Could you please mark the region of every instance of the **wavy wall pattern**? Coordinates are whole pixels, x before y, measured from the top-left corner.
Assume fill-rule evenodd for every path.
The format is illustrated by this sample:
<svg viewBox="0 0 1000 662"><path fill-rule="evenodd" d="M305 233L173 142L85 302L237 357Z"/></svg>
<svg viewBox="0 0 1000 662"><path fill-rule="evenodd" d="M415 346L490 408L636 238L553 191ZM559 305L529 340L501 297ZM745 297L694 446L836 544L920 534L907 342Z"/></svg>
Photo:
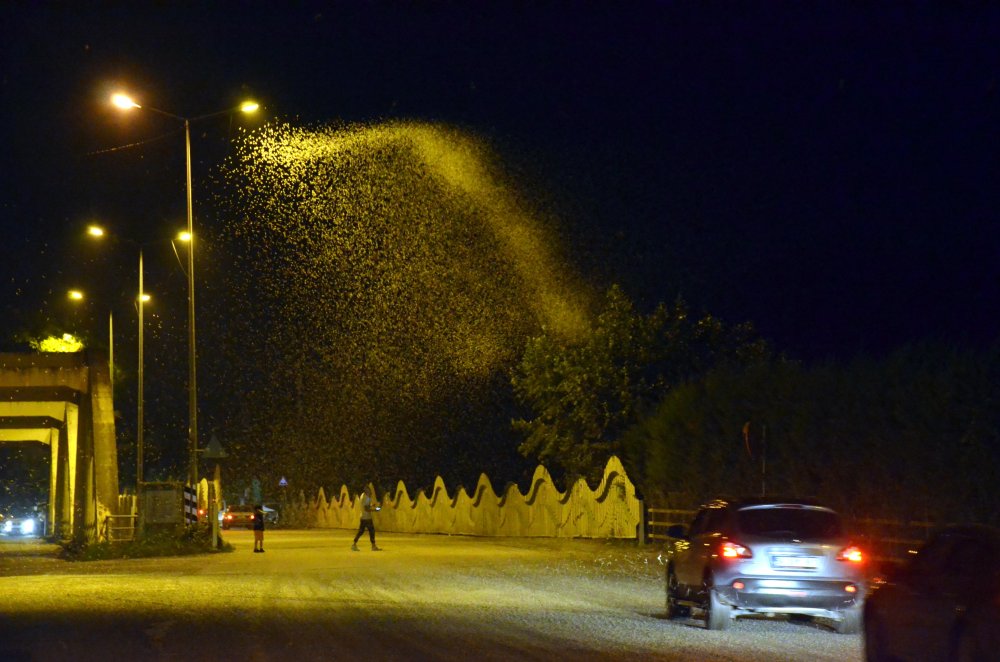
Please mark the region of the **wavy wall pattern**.
<svg viewBox="0 0 1000 662"><path fill-rule="evenodd" d="M392 494L375 495L382 509L374 515L376 528L381 531L405 533L431 533L491 536L614 538L635 538L641 518L641 506L634 487L617 457L611 457L606 465L602 479L594 491L580 478L565 493L556 488L548 471L542 465L536 468L527 494L522 494L516 484L508 484L501 494L497 493L484 473L471 494L461 487L451 496L441 477L436 478L429 494L421 490L411 497L401 480ZM308 502L302 493L291 514L309 527L356 529L360 518L360 495L351 495L347 487L342 486L337 496L328 500L321 488L315 498Z"/></svg>

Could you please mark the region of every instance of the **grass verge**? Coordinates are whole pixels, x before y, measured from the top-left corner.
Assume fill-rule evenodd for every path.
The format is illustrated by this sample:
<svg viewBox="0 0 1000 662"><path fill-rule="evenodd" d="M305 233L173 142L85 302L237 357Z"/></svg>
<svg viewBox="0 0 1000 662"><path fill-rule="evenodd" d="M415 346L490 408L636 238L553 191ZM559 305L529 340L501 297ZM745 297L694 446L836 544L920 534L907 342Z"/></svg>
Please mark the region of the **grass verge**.
<svg viewBox="0 0 1000 662"><path fill-rule="evenodd" d="M233 551L233 547L220 537L214 551L212 545L211 528L207 526L191 527L180 526L146 532L143 538L128 542L107 542L84 544L70 542L64 544L60 556L66 560L79 561L170 556L178 556Z"/></svg>

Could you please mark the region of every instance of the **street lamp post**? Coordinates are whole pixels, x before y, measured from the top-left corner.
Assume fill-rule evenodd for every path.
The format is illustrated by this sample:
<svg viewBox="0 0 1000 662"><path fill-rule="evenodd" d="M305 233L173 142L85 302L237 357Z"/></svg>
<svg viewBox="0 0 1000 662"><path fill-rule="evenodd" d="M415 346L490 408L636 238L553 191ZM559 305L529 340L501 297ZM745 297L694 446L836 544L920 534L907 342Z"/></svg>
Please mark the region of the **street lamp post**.
<svg viewBox="0 0 1000 662"><path fill-rule="evenodd" d="M138 324L137 409L136 466L136 498L138 502L142 482L144 477L144 322L144 304L150 300L150 296L144 291L144 266L142 245L136 243L138 250L138 292L135 304L138 316ZM109 368L113 379L114 366L113 361L113 314L109 312ZM88 228L88 232L92 237L104 237L104 230L98 226L93 225ZM75 299L82 299L82 293L74 290L70 292L70 298Z"/></svg>
<svg viewBox="0 0 1000 662"><path fill-rule="evenodd" d="M189 356L189 462L188 483L193 486L198 485L198 462L197 451L198 447L196 347L194 253L193 209L192 174L190 139L190 121L184 118L185 140L186 190L186 197L188 252L187 268L188 284Z"/></svg>
<svg viewBox="0 0 1000 662"><path fill-rule="evenodd" d="M113 311L109 308L108 327L109 349L109 384L111 389L112 399L114 392L114 346L113 323Z"/></svg>
<svg viewBox="0 0 1000 662"><path fill-rule="evenodd" d="M136 303L138 314L138 417L137 444L137 482L136 497L139 498L140 488L143 481L144 439L144 306L146 299L144 288L143 252L140 246L139 253L138 275L139 281L138 298Z"/></svg>
<svg viewBox="0 0 1000 662"><path fill-rule="evenodd" d="M189 418L188 441L189 460L188 483L195 486L198 481L198 451L196 341L195 308L194 251L192 173L191 156L190 125L192 121L230 113L236 110L246 113L252 113L258 109L258 104L248 101L235 108L228 109L191 118L181 116L148 106L142 106L126 95L118 93L112 96L111 103L122 109L145 109L182 122L184 126L185 142L187 228L187 234L189 243L187 266L188 288L188 298L189 384Z"/></svg>

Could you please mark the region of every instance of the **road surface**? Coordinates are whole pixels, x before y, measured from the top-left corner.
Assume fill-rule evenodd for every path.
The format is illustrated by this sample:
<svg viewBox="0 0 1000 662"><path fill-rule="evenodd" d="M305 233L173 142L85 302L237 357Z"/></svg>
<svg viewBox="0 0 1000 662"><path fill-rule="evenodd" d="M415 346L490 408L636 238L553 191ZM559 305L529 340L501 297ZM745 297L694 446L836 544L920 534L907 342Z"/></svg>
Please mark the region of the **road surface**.
<svg viewBox="0 0 1000 662"><path fill-rule="evenodd" d="M265 554L253 554L252 532L232 530L223 535L236 551L199 556L70 563L53 558L51 546L0 543L0 660L95 660L106 661L157 660L435 660L652 660L762 662L793 660L854 662L862 659L860 636L837 635L822 624L798 624L779 619L739 619L730 631L707 632L699 620L664 621L662 573L653 551L624 542L538 539L499 539L452 536L379 534L380 552L349 550L353 532L338 530L271 530L266 533Z"/></svg>

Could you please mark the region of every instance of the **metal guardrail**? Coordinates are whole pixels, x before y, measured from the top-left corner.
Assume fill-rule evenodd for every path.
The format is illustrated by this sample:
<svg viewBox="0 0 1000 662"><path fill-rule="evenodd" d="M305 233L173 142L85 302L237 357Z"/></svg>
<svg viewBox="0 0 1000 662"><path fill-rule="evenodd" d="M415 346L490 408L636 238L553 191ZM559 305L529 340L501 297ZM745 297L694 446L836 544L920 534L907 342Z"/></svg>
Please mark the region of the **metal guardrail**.
<svg viewBox="0 0 1000 662"><path fill-rule="evenodd" d="M109 542L132 542L135 538L136 515L106 515L104 523L104 538Z"/></svg>
<svg viewBox="0 0 1000 662"><path fill-rule="evenodd" d="M678 524L688 525L697 511L691 510L647 508L646 511L647 516L646 525L646 536L648 540L667 540L671 539L666 535L666 530L671 526Z"/></svg>
<svg viewBox="0 0 1000 662"><path fill-rule="evenodd" d="M911 521L865 518L857 518L849 522L852 530L860 539L862 544L867 544L874 559L881 561L898 561L915 553L929 537L931 532L941 524L925 521Z"/></svg>
<svg viewBox="0 0 1000 662"><path fill-rule="evenodd" d="M870 550L873 559L880 561L898 561L914 553L927 540L931 533L939 524L926 521L907 521L871 518L857 518L848 521L849 527ZM688 525L696 514L696 510L646 508L646 542L671 540L665 533L669 527L676 524Z"/></svg>

